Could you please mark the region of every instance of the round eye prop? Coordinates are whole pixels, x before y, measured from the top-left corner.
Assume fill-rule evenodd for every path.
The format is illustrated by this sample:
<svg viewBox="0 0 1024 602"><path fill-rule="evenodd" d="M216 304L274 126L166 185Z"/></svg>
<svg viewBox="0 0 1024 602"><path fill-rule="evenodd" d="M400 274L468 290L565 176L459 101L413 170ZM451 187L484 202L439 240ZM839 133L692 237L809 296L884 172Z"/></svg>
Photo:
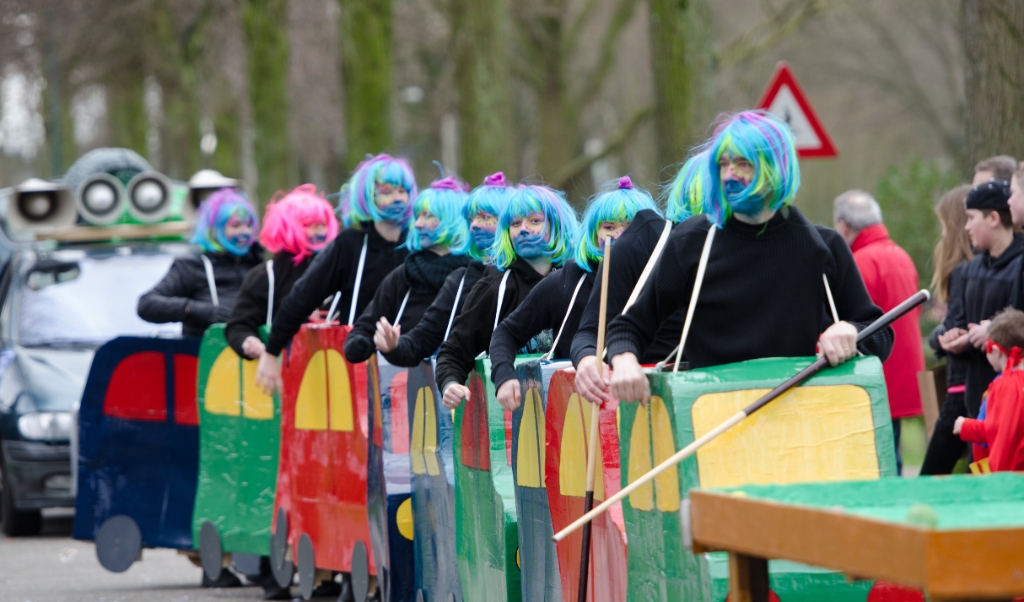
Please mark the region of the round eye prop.
<svg viewBox="0 0 1024 602"><path fill-rule="evenodd" d="M10 230L31 230L35 229L71 226L75 223L77 216L73 198L69 189L60 184L46 181L36 178L31 178L14 188L8 202L6 217Z"/></svg>
<svg viewBox="0 0 1024 602"><path fill-rule="evenodd" d="M122 216L125 199L125 189L118 179L108 173L97 173L85 180L78 188L75 198L75 204L79 214L86 222L92 225L111 225Z"/></svg>
<svg viewBox="0 0 1024 602"><path fill-rule="evenodd" d="M162 174L152 171L146 171L138 174L130 181L127 188L128 210L131 217L140 222L149 224L159 222L167 217L171 209L172 187L168 178Z"/></svg>

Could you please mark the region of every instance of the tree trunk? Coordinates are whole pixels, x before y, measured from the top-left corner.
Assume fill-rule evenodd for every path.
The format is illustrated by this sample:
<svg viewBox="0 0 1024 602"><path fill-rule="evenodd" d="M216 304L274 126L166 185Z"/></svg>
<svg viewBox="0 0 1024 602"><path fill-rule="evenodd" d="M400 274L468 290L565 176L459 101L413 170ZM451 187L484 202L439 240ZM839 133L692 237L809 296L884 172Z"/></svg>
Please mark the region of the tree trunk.
<svg viewBox="0 0 1024 602"><path fill-rule="evenodd" d="M341 8L341 38L342 68L345 91L345 105L347 144L347 165L354 168L365 156L391 150L390 114L392 19L391 0L339 0Z"/></svg>
<svg viewBox="0 0 1024 602"><path fill-rule="evenodd" d="M574 159L581 147L579 114L582 107L576 107L570 98L567 88L564 70L567 64L567 59L562 52L564 31L561 8L549 11L537 17L537 27L544 32L544 47L541 59L541 83L538 101L539 122L537 166L538 173L550 177Z"/></svg>
<svg viewBox="0 0 1024 602"><path fill-rule="evenodd" d="M481 182L483 177L496 171L503 170L510 179L514 177L513 145L509 143L512 114L506 23L508 19L506 3L502 0L485 1L477 0L452 0L450 9L455 60L455 78L458 95L458 169L461 176L474 186Z"/></svg>
<svg viewBox="0 0 1024 602"><path fill-rule="evenodd" d="M965 135L966 145L964 172L970 173L975 162L994 155L1005 154L1024 159L1024 55L1024 4L1016 0L962 0L961 38L966 60L965 79L966 103Z"/></svg>
<svg viewBox="0 0 1024 602"><path fill-rule="evenodd" d="M108 121L110 129L110 142L112 146L128 148L144 156L147 154L147 135L148 123L144 101L144 73L133 64L129 69L119 72L116 78L106 83L106 90L108 109Z"/></svg>
<svg viewBox="0 0 1024 602"><path fill-rule="evenodd" d="M257 197L263 201L269 199L275 191L287 188L291 183L292 164L288 128L287 76L288 56L287 22L287 0L246 0L243 5L242 18L248 52L249 93L251 101L255 159L258 175Z"/></svg>

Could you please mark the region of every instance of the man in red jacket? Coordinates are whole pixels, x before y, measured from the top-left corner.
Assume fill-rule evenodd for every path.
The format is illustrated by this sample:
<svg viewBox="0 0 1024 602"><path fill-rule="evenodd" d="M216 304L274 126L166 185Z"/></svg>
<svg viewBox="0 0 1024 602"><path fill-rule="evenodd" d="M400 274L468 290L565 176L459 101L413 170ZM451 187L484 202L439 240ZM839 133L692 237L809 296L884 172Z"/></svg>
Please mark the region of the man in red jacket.
<svg viewBox="0 0 1024 602"><path fill-rule="evenodd" d="M913 262L907 253L891 240L883 223L879 205L869 193L859 190L851 190L836 197L834 205L834 226L850 246L871 300L884 311L888 311L919 290L919 277ZM892 353L883 365L889 400L899 464L900 419L921 415L922 409L917 374L924 366L918 307L894 323L895 341Z"/></svg>

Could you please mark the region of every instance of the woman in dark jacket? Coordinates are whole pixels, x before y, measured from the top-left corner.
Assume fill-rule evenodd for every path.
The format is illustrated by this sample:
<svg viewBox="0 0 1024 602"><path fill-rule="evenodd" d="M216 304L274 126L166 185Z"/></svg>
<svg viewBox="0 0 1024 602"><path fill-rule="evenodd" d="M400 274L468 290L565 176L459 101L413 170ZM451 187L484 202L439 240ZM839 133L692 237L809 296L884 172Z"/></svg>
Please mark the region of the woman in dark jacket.
<svg viewBox="0 0 1024 602"><path fill-rule="evenodd" d="M466 267L458 268L450 273L432 303L425 311L415 328L407 329L404 334L385 317L379 319L373 339L377 348L389 363L396 366L413 367L434 354L447 338L455 317L459 314L469 293L484 274L485 267L483 262L489 260L499 217L513 191L512 187L508 185L502 172L498 172L485 178L483 184L472 191L463 209L463 216L469 224L470 241L466 253L472 258Z"/></svg>
<svg viewBox="0 0 1024 602"><path fill-rule="evenodd" d="M535 285L555 267L560 266L573 255L580 225L575 212L565 199L564 194L544 186L520 186L513 194L499 221L497 239L494 244L494 265L487 268L484 276L471 291L462 311L456 319L449 338L442 345L437 359L436 380L446 407L455 408L471 393L465 383L477 355L488 349L492 333L497 324L523 302Z"/></svg>
<svg viewBox="0 0 1024 602"><path fill-rule="evenodd" d="M356 363L368 360L376 349L373 339L378 321L385 320L400 330L402 323L413 329L437 296L448 275L454 270L466 267L470 260L465 254L469 243L469 228L462 211L467 199L466 186L450 176L432 183L430 187L421 191L413 205L414 222L407 234L405 246L410 253L402 265L396 268L386 277L377 290L370 304L355 323L344 344L345 355L349 362Z"/></svg>
<svg viewBox="0 0 1024 602"><path fill-rule="evenodd" d="M306 270L316 254L338 235L338 223L331 205L317 193L314 184L304 184L267 206L260 240L264 248L274 254L273 258L249 271L244 280L225 330L227 341L239 356L258 359L264 350L264 345L259 334L259 328L264 325L269 326L283 299Z"/></svg>
<svg viewBox="0 0 1024 602"><path fill-rule="evenodd" d="M616 240L628 226L638 211L647 210L661 214L647 190L635 189L629 177L622 177L590 202L584 214L581 240L576 246L575 258L543 279L530 293L521 305L497 326L492 336L489 351L492 363L491 378L497 390L497 401L510 412L520 405L520 384L516 376L514 365L516 354L530 339L548 329L556 334L551 357L568 359L573 338L597 274L596 269L602 257L602 244L606 236Z"/></svg>
<svg viewBox="0 0 1024 602"><path fill-rule="evenodd" d="M258 230L258 219L254 210L242 194L233 189L224 188L216 192L200 206L192 242L200 247L201 255L177 258L164 278L151 290L140 297L137 308L139 317L153 323L182 322L184 336L199 337L212 323L225 322L229 317L243 280L250 269L261 262L262 248L252 242Z"/></svg>

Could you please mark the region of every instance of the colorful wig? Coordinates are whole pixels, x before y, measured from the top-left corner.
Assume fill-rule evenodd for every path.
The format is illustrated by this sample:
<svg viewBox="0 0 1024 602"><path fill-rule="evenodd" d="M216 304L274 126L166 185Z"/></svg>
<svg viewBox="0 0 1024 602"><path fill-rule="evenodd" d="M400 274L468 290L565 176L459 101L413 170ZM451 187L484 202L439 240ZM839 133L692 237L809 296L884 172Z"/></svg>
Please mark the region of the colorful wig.
<svg viewBox="0 0 1024 602"><path fill-rule="evenodd" d="M582 234L575 250L575 259L578 266L587 271L591 271L590 264L599 262L602 257L602 246L597 237L600 225L605 222L621 223L632 220L636 213L644 209L649 209L663 215L649 193L645 190L634 187L628 175L617 180L606 183L601 192L590 200L582 218Z"/></svg>
<svg viewBox="0 0 1024 602"><path fill-rule="evenodd" d="M719 228L723 227L733 211L727 199L720 179L719 162L722 157L742 157L750 161L754 169L751 182L734 201L738 204L751 199L756 195L766 200L768 209L776 210L792 202L800 186L800 172L796 154L793 135L788 125L764 110L742 112L726 117L715 130L714 135L701 149L702 154L706 153L707 180L703 203L704 212Z"/></svg>
<svg viewBox="0 0 1024 602"><path fill-rule="evenodd" d="M464 254L468 247L470 237L468 223L462 214L468 198L468 186L453 176L449 176L432 183L428 188L421 191L413 205L412 216L406 239L405 246L410 252L422 251L420 232L415 225L416 216L425 211L438 218L440 222L435 233L435 244L448 248L449 252L454 255Z"/></svg>
<svg viewBox="0 0 1024 602"><path fill-rule="evenodd" d="M413 170L407 161L384 154L365 160L358 165L355 172L347 183L341 188L339 207L344 227L358 226L364 223L384 220L383 214L376 204L377 185L384 184L403 187L409 193L409 208L402 223L404 225L411 214L411 207L417 197L417 187Z"/></svg>
<svg viewBox="0 0 1024 602"><path fill-rule="evenodd" d="M663 190L662 197L665 201L667 219L675 223L681 223L694 214L699 214L703 212L703 204L709 178L707 150L696 154L686 161L668 187Z"/></svg>
<svg viewBox="0 0 1024 602"><path fill-rule="evenodd" d="M332 207L323 196L319 195L314 184L304 184L267 205L264 219L264 223L260 236L260 241L264 247L272 253L285 252L294 255L293 261L296 266L307 257L320 250L322 246L316 248L311 245L304 229L319 223L326 225L327 229L326 243L332 240L338 235L338 223Z"/></svg>
<svg viewBox="0 0 1024 602"><path fill-rule="evenodd" d="M499 218L498 231L492 252L492 263L501 271L507 269L515 260L517 256L510 234L511 223L516 219L525 218L534 213L540 213L545 216L549 231L549 241L544 255L550 258L554 265L559 266L572 257L579 233L579 221L575 209L566 201L564 193L542 185L520 185L514 191Z"/></svg>
<svg viewBox="0 0 1024 602"><path fill-rule="evenodd" d="M259 228L259 221L255 211L243 193L232 188L221 188L201 203L198 209L195 228L191 242L201 247L203 251L213 253L226 251L239 256L246 254L251 246L251 241L256 238ZM253 233L248 244L241 245L227 239L225 235L225 226L232 217L237 217L250 224Z"/></svg>
<svg viewBox="0 0 1024 602"><path fill-rule="evenodd" d="M515 189L507 183L504 174L500 171L485 178L482 185L474 189L470 194L462 212L468 225L476 215L483 212L499 217L506 206ZM470 237L467 253L474 259L478 261L484 261L488 256L489 248L479 248L474 240Z"/></svg>

